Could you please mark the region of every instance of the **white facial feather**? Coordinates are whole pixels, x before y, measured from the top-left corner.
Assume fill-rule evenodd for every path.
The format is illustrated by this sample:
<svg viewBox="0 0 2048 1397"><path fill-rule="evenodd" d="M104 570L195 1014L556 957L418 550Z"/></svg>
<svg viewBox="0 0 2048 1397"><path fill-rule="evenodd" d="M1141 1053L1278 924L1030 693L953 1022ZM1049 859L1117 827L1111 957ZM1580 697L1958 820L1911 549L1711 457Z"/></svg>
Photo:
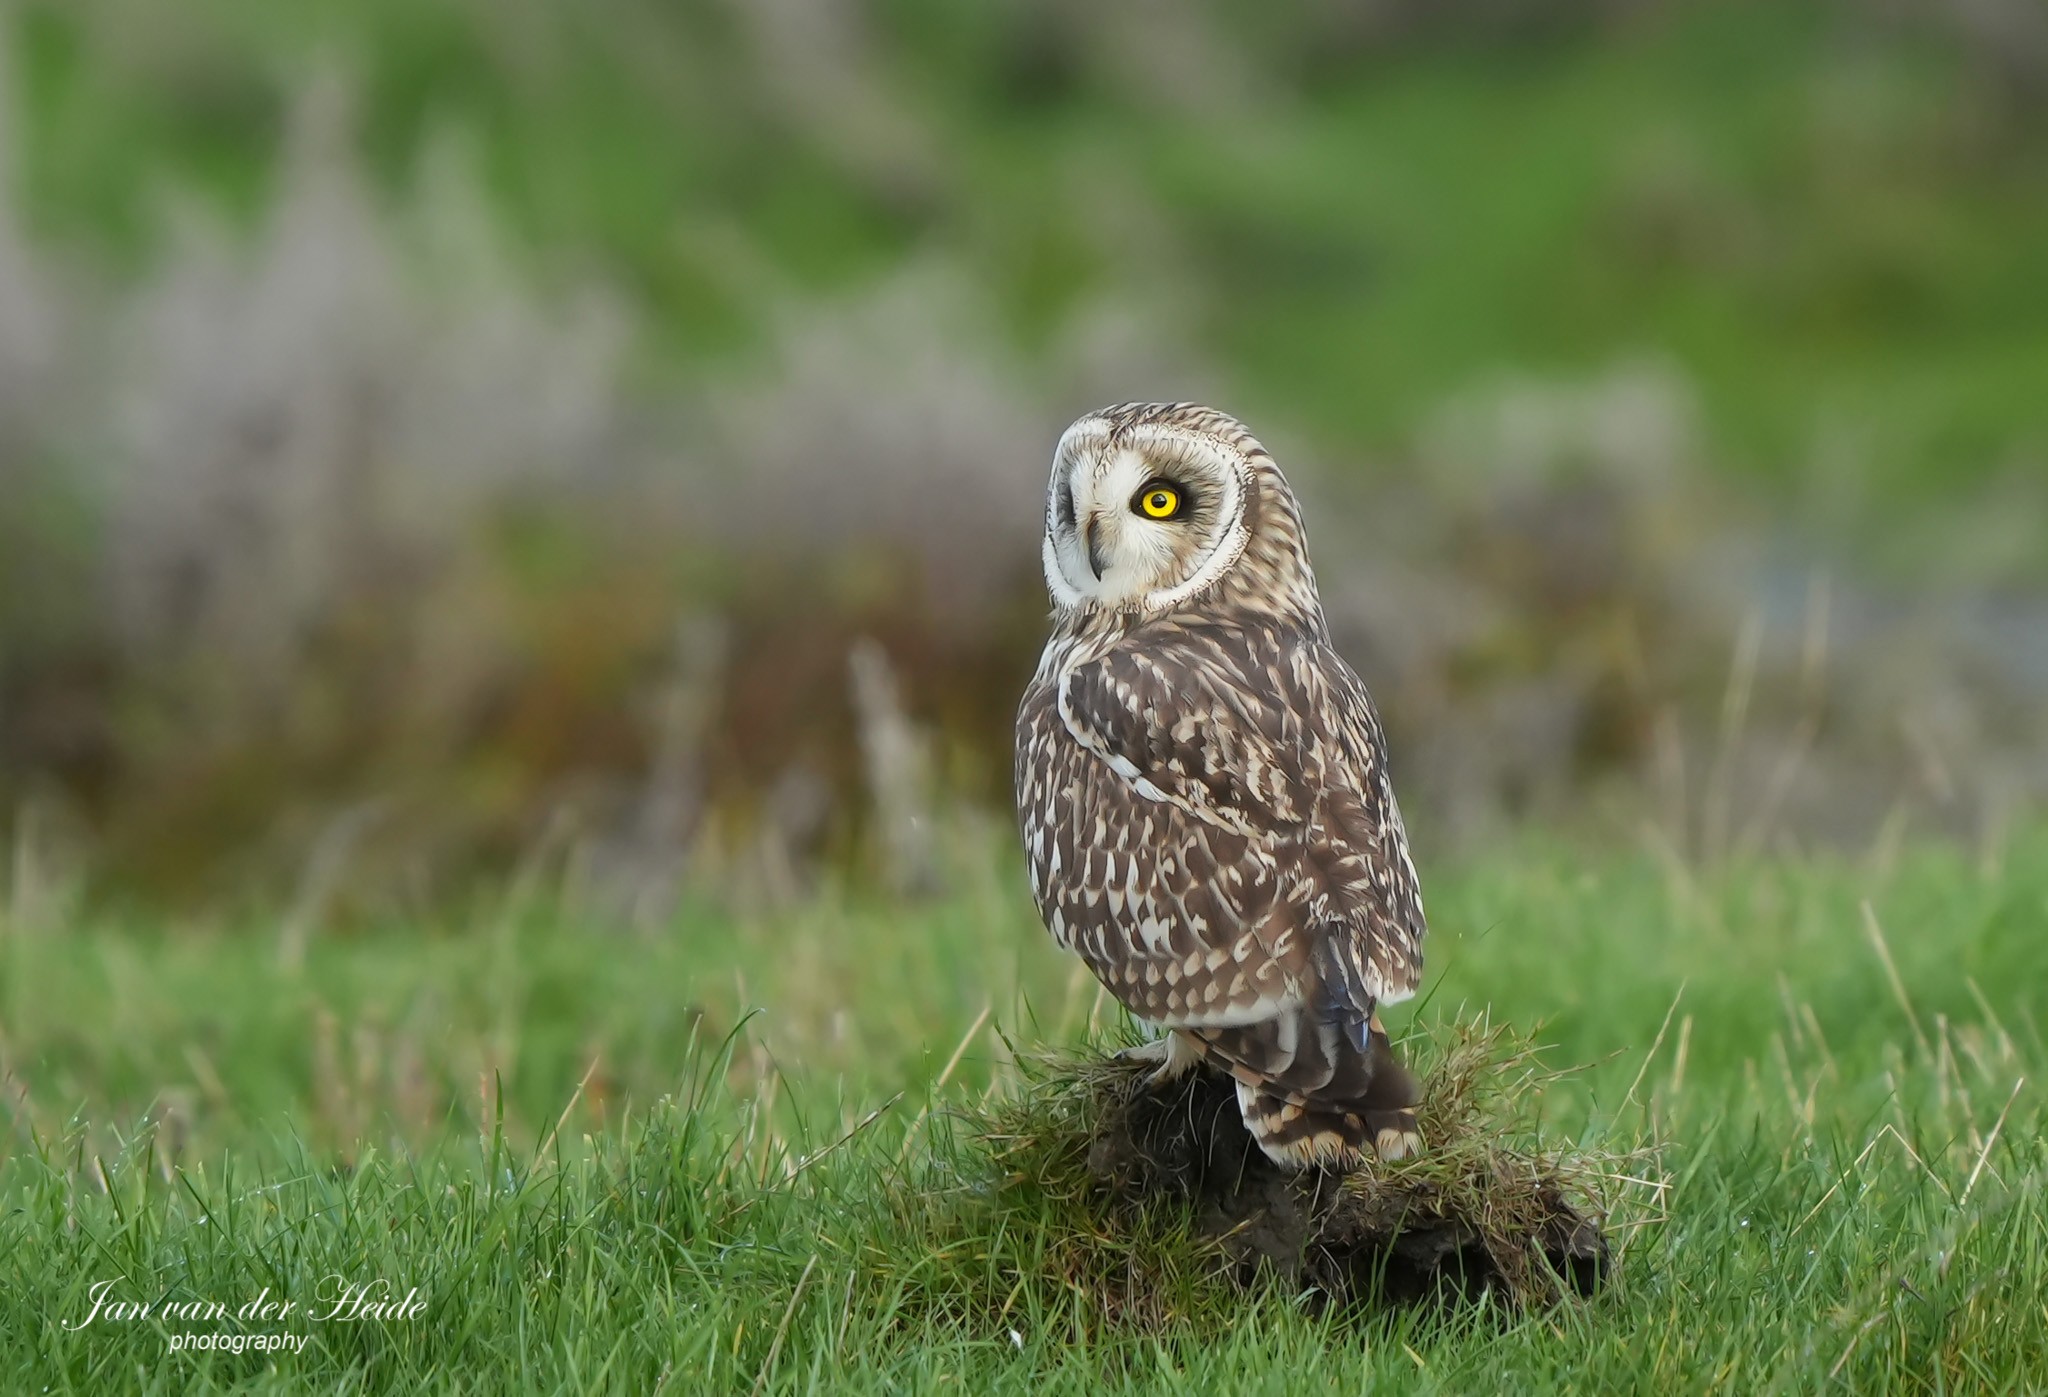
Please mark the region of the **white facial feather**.
<svg viewBox="0 0 2048 1397"><path fill-rule="evenodd" d="M1112 449L1106 422L1086 417L1069 428L1056 449L1048 493L1042 561L1049 593L1061 609L1088 606L1109 610L1152 610L1184 602L1222 576L1243 552L1249 538L1244 516L1252 466L1240 452L1215 438L1160 423L1127 429ZM1155 521L1136 508L1137 497L1155 480L1168 482L1192 503L1179 518Z"/></svg>

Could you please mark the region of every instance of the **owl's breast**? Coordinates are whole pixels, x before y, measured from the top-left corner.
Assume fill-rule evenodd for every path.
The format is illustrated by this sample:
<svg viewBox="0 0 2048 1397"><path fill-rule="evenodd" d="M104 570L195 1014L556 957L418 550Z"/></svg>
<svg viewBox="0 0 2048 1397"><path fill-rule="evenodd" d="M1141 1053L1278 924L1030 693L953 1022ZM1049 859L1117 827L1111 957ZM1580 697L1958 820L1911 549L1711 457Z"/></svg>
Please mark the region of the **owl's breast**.
<svg viewBox="0 0 2048 1397"><path fill-rule="evenodd" d="M1131 1012L1157 1023L1237 1022L1290 995L1295 960L1305 959L1309 947L1289 933L1300 919L1288 901L1282 860L1269 844L1197 819L1170 802L1148 798L1099 756L1079 746L1059 716L1056 673L1034 681L1018 713L1015 783L1020 826L1033 894L1044 923L1059 946L1076 953Z"/></svg>

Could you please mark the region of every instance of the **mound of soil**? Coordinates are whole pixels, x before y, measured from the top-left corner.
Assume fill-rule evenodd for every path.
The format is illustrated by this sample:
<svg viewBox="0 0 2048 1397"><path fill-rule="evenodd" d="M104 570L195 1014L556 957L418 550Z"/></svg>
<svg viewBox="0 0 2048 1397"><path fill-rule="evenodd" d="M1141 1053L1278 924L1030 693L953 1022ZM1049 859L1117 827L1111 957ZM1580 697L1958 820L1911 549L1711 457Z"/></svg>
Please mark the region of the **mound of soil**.
<svg viewBox="0 0 2048 1397"><path fill-rule="evenodd" d="M1086 1165L1096 1184L1130 1205L1170 1196L1193 1204L1198 1231L1224 1248L1247 1282L1265 1272L1336 1305L1472 1298L1489 1291L1516 1306L1549 1302L1568 1292L1589 1296L1610 1272L1612 1253L1601 1225L1566 1201L1567 1182L1546 1164L1499 1145L1467 1138L1408 1162L1372 1165L1348 1174L1282 1171L1259 1150L1243 1125L1232 1081L1206 1069L1170 1086L1152 1086L1147 1065L1111 1060L1100 1068Z"/></svg>

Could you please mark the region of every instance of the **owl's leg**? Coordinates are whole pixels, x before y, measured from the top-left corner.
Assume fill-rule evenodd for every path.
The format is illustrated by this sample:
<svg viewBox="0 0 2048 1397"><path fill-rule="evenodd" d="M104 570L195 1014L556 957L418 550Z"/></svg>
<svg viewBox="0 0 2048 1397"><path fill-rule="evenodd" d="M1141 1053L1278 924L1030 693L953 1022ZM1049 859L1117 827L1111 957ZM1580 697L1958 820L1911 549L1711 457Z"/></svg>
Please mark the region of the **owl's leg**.
<svg viewBox="0 0 2048 1397"><path fill-rule="evenodd" d="M1386 1162L1420 1155L1423 1145L1414 1110L1422 1095L1413 1075L1395 1058L1388 1035L1375 1012L1369 1019L1369 1052L1372 1058L1372 1075L1359 1111L1379 1158Z"/></svg>
<svg viewBox="0 0 2048 1397"><path fill-rule="evenodd" d="M1147 1079L1147 1086L1162 1086L1178 1081L1203 1063L1205 1057L1198 1043L1186 1034L1176 1030L1169 1030L1161 1038L1120 1052L1117 1057L1128 1061L1159 1064Z"/></svg>

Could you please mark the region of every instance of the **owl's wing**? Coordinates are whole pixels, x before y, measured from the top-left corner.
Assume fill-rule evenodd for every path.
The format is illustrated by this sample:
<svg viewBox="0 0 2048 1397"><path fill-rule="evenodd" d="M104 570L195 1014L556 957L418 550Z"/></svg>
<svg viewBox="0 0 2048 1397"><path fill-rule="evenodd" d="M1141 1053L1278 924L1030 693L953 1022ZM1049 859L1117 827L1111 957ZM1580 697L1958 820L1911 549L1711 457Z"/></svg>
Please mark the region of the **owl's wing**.
<svg viewBox="0 0 2048 1397"><path fill-rule="evenodd" d="M1277 863L1283 881L1295 889L1320 934L1323 989L1335 1000L1363 1007L1408 998L1419 983L1425 922L1402 821L1391 790L1383 732L1362 680L1324 640L1291 632L1218 627L1189 629L1162 643L1119 649L1070 673L1058 694L1060 718L1074 737L1144 798L1171 805L1197 821L1260 843Z"/></svg>

